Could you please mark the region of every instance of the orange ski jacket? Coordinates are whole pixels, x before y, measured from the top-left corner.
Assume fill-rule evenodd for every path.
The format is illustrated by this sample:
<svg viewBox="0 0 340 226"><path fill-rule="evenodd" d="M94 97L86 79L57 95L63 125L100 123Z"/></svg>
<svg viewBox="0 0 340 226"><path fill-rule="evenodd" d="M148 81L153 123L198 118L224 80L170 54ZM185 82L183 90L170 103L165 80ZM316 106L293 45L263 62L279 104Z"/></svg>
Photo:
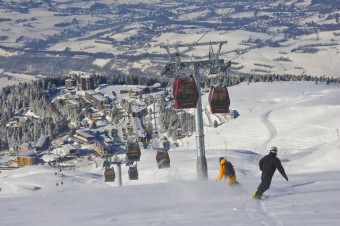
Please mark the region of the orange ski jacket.
<svg viewBox="0 0 340 226"><path fill-rule="evenodd" d="M217 181L219 181L224 177L228 183L229 184L235 183L236 181L236 175L232 176L231 177L227 176L227 169L225 168L225 164L227 161L227 159L222 159L220 162L219 172L217 177Z"/></svg>

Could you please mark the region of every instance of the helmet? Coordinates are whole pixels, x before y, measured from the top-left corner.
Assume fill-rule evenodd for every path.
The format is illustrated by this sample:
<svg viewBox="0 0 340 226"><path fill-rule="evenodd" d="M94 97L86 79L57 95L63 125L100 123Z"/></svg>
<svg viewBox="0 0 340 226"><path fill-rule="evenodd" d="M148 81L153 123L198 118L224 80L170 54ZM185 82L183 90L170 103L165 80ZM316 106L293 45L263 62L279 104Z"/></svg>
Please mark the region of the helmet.
<svg viewBox="0 0 340 226"><path fill-rule="evenodd" d="M270 148L270 153L278 154L277 153L277 147L274 146Z"/></svg>
<svg viewBox="0 0 340 226"><path fill-rule="evenodd" d="M222 162L220 161L224 159L224 157L220 157L219 160L219 162Z"/></svg>

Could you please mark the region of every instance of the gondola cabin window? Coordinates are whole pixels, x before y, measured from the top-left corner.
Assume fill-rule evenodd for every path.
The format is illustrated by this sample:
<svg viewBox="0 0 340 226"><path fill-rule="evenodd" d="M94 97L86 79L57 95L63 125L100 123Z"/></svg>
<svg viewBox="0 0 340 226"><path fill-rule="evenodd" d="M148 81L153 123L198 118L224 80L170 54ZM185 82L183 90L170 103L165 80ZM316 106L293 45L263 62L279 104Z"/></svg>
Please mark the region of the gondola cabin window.
<svg viewBox="0 0 340 226"><path fill-rule="evenodd" d="M199 96L197 86L194 78L191 74L189 77L185 77L185 78L177 76L176 76L173 88L173 94L175 102L175 107L180 109L187 108L196 108L197 103L198 99Z"/></svg>

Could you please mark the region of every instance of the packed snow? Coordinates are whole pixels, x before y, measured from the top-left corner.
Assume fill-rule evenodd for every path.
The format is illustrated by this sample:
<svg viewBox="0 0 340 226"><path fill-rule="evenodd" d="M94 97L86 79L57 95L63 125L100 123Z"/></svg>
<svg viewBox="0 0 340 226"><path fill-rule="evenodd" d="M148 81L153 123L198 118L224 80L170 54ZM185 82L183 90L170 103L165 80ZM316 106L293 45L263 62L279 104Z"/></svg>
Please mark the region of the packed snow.
<svg viewBox="0 0 340 226"><path fill-rule="evenodd" d="M222 123L216 128L210 127L205 116L205 152L208 168L208 180L198 180L196 162L197 156L195 135L181 140L179 147L173 147L169 152L171 160L170 168L158 169L155 158L156 150L142 149L141 160L138 164L139 180L129 180L126 166L122 164L122 186L119 186L117 176L115 182L104 182L102 165L98 164L99 159L85 162L83 167L75 170L59 170L50 166L38 166L26 167L14 170L3 170L0 174L0 198L1 226L22 225L71 225L75 226L94 225L253 225L340 225L340 173L340 140L339 136L340 118L340 84L327 85L310 82L275 82L271 83L243 83L229 88L231 107L240 114L237 118ZM271 146L278 146L278 155L289 178L288 183L277 171L274 176L271 187L265 194L262 200L253 199L252 194L260 182L259 159L269 152ZM231 187L225 181L215 182L218 171L218 159L222 156L226 157L234 164L240 186ZM208 112L207 95L203 95L202 99L204 111Z"/></svg>

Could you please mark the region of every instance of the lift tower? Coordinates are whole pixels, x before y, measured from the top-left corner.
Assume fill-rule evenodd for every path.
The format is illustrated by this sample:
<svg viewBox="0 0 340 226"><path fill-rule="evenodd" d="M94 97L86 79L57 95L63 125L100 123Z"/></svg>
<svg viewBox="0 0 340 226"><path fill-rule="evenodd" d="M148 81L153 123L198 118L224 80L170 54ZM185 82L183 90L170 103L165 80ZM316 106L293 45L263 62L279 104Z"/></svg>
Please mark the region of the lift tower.
<svg viewBox="0 0 340 226"><path fill-rule="evenodd" d="M197 146L197 173L198 179L203 180L208 180L208 175L207 164L205 154L204 134L203 123L202 108L201 95L201 91L200 87L201 79L199 69L209 69L211 74L216 73L220 71L225 71L231 66L231 62L229 61L225 63L223 59L219 59L221 48L223 44L227 43L227 41L221 41L217 42L213 42L199 43L196 42L188 44L164 44L158 45L162 48L166 50L169 57L170 62L166 64L161 74L173 74L178 75L180 69L189 68L194 68L194 76L196 80L196 84L198 85L199 95L195 113L196 142ZM209 45L209 58L206 60L202 60L185 62L181 61L181 54L191 51L194 47L201 46L206 46ZM219 45L218 49L215 54L213 50L213 45ZM187 48L182 52L178 51L181 48ZM171 49L174 49L175 51L171 53Z"/></svg>

